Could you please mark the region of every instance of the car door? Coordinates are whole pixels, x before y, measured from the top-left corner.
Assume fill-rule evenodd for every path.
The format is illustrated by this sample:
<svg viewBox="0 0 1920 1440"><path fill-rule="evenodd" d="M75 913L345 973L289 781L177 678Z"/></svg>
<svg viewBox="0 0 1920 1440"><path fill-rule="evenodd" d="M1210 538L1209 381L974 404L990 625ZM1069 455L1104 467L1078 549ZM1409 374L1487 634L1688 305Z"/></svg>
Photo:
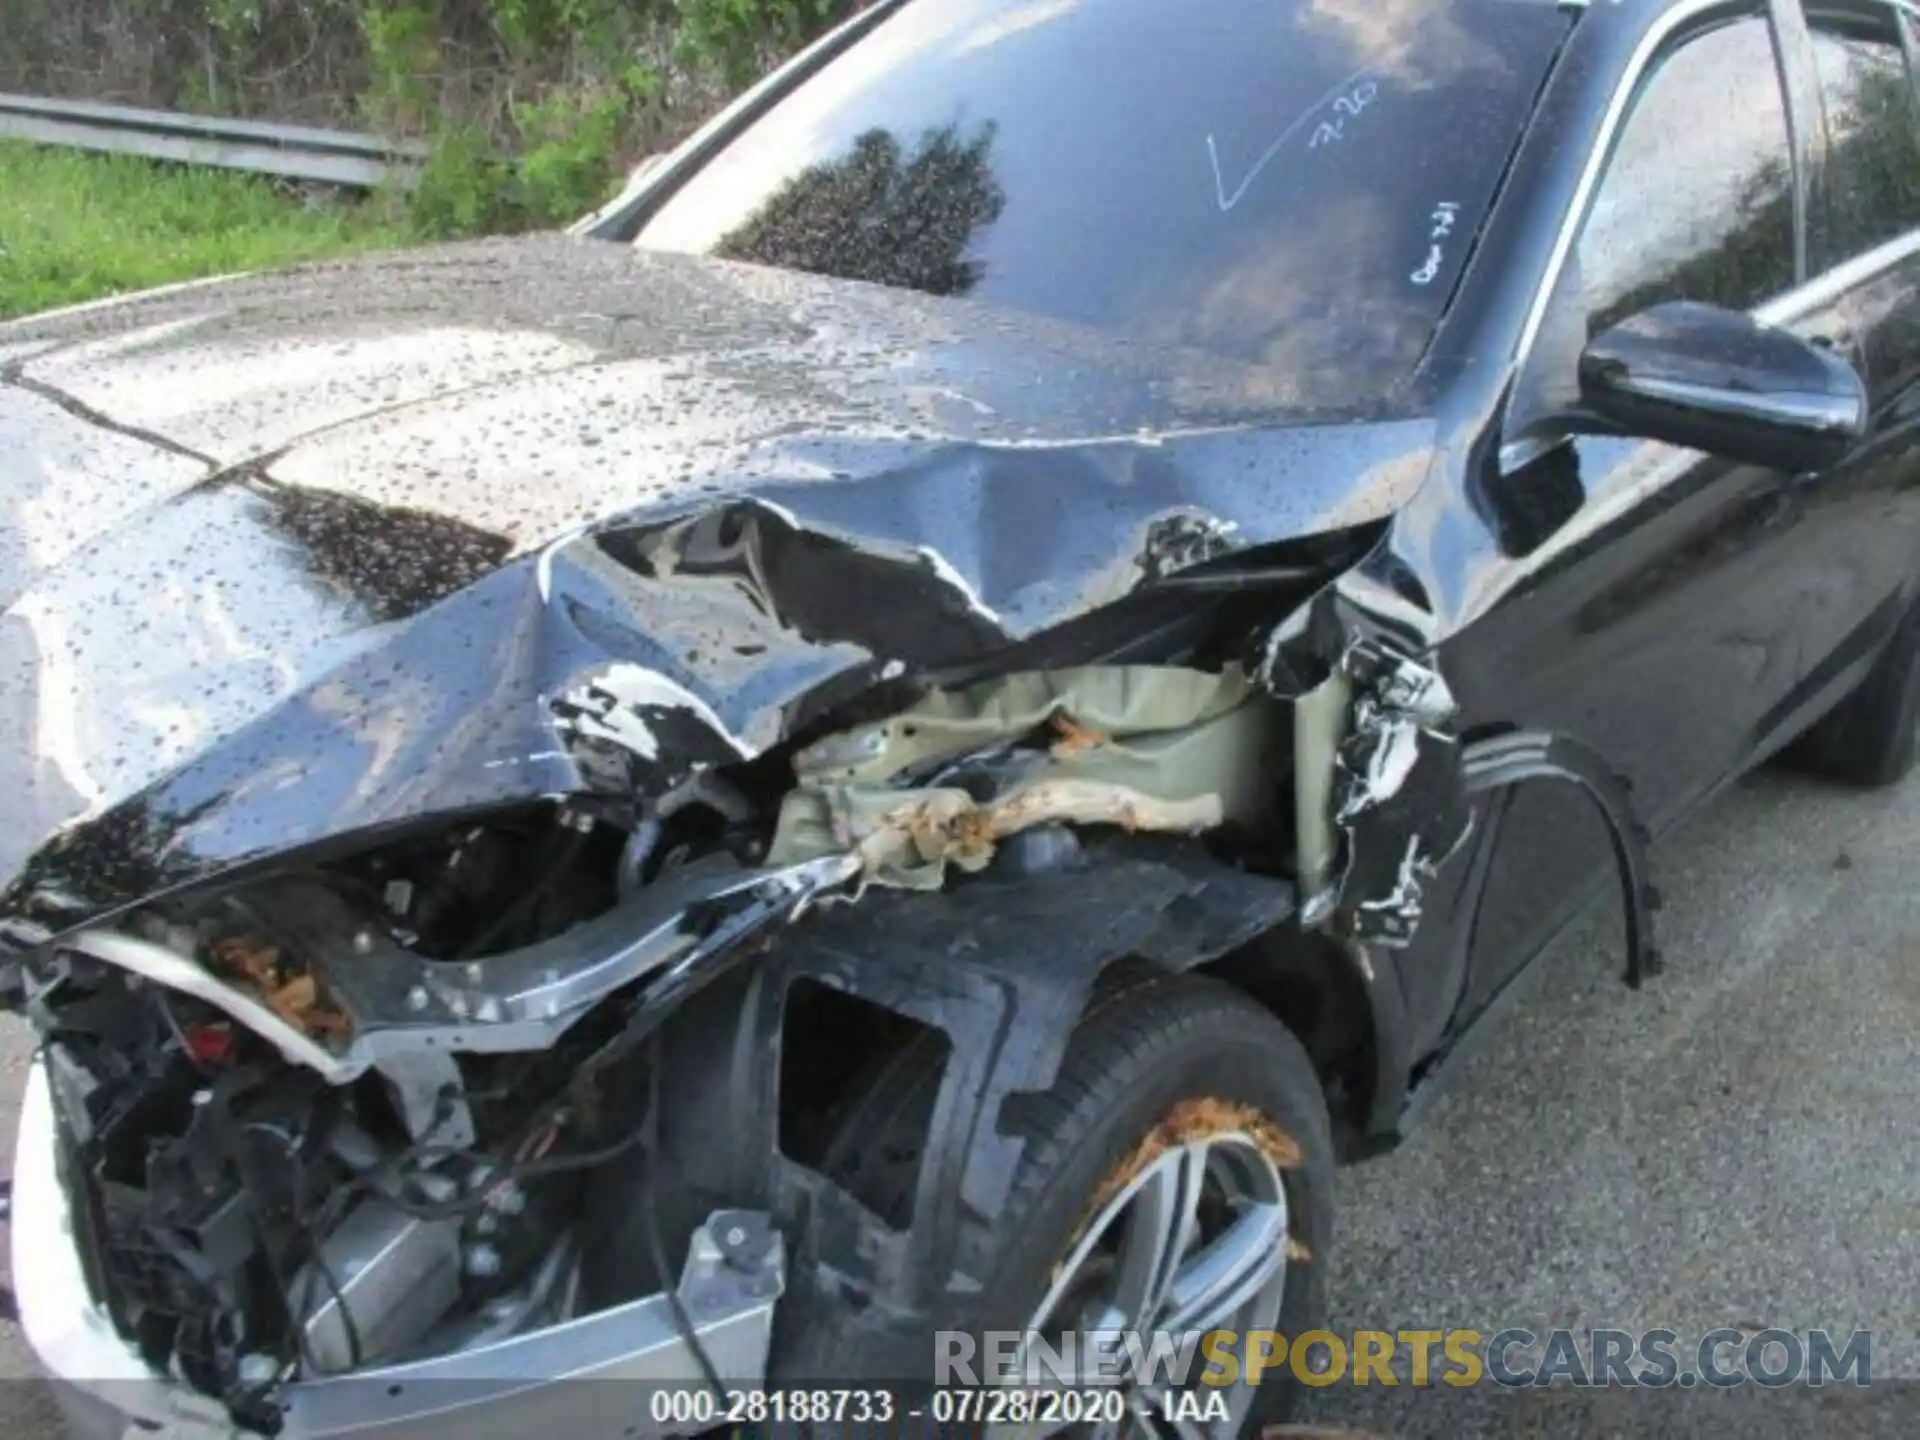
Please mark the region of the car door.
<svg viewBox="0 0 1920 1440"><path fill-rule="evenodd" d="M1806 116L1788 102L1771 24L1760 6L1702 9L1620 79L1625 105L1531 351L1524 361L1502 439L1507 459L1498 483L1510 493L1566 494L1577 517L1536 573L1509 579L1516 593L1461 636L1453 665L1466 693L1495 697L1506 716L1582 739L1631 781L1644 818L1656 827L1674 817L1752 757L1761 723L1795 695L1808 667L1799 608L1815 574L1799 548L1803 487L1788 473L1634 439L1567 435L1554 421L1577 399L1577 355L1591 335L1651 304L1679 297L1752 310L1793 292L1801 278L1798 134L1806 136ZM1456 1020L1474 1015L1568 914L1570 905L1609 864L1605 838L1585 799L1570 786L1538 784L1493 799L1478 840L1493 856L1473 927L1465 1001Z"/></svg>
<svg viewBox="0 0 1920 1440"><path fill-rule="evenodd" d="M1822 148L1810 220L1809 255L1813 274L1801 293L1774 308L1780 320L1827 334L1855 360L1869 380L1872 405L1868 440L1848 463L1820 476L1802 477L1805 551L1819 559L1817 579L1801 596L1802 641L1811 656L1823 658L1803 684L1805 705L1817 708L1832 702L1910 603L1920 550L1920 281L1920 105L1916 105L1914 22L1903 10L1882 0L1823 0L1806 8L1812 65L1822 109Z"/></svg>

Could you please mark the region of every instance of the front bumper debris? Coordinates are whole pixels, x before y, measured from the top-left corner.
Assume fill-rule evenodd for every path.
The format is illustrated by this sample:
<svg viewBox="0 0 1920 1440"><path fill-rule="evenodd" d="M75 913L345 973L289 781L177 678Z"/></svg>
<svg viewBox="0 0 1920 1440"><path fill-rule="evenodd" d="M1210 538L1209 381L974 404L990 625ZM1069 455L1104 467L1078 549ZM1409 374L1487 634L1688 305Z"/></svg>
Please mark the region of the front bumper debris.
<svg viewBox="0 0 1920 1440"><path fill-rule="evenodd" d="M635 1439L684 1433L687 1427L657 1420L651 1396L662 1388L700 1389L704 1371L677 1327L672 1301L663 1293L469 1350L288 1385L282 1393L285 1418L280 1440L429 1440L517 1440L528 1435L616 1434ZM237 1427L221 1404L146 1366L89 1294L74 1240L70 1205L56 1173L54 1116L44 1066L36 1061L24 1096L14 1164L10 1221L12 1264L22 1327L37 1358L49 1373L70 1432L78 1440L251 1440L258 1432ZM785 1252L779 1234L749 1212L716 1212L694 1235L676 1296L713 1369L729 1385L753 1386L764 1377L775 1306L785 1289ZM741 1245L742 1235L764 1237L764 1244Z"/></svg>

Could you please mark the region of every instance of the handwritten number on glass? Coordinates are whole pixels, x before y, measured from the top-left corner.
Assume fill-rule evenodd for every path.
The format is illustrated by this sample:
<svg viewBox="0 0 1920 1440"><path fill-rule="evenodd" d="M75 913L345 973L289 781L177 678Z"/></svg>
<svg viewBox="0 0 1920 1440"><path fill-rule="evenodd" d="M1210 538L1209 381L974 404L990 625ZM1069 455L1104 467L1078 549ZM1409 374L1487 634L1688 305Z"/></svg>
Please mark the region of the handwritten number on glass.
<svg viewBox="0 0 1920 1440"><path fill-rule="evenodd" d="M1346 136L1348 122L1360 116L1378 97L1378 82L1364 78L1364 69L1343 80L1289 125L1270 145L1247 172L1237 187L1229 192L1222 173L1215 137L1208 133L1206 142L1213 169L1219 208L1224 213L1234 209L1260 175L1284 147L1311 122L1318 120L1310 132L1307 148L1316 149L1337 143ZM1336 113L1325 117L1329 109Z"/></svg>
<svg viewBox="0 0 1920 1440"><path fill-rule="evenodd" d="M1445 253L1443 243L1453 232L1458 220L1459 206L1457 202L1439 202L1429 216L1429 248L1423 264L1409 276L1411 283L1420 286L1430 285L1438 276L1444 264Z"/></svg>
<svg viewBox="0 0 1920 1440"><path fill-rule="evenodd" d="M1347 119L1358 117L1376 98L1378 91L1377 83L1366 79L1346 89L1333 100L1333 108L1337 113L1334 118L1321 121L1313 131L1307 148L1314 149L1337 142L1345 137Z"/></svg>

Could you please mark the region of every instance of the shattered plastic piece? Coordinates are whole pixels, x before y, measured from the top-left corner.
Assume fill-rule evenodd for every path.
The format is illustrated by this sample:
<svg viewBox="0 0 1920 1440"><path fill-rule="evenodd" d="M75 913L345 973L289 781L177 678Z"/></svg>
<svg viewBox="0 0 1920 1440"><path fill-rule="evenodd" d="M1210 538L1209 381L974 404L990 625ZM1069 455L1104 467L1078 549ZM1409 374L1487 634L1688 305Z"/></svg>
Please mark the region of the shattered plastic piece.
<svg viewBox="0 0 1920 1440"><path fill-rule="evenodd" d="M1409 937L1423 915L1422 897L1424 885L1438 865L1422 852L1420 836L1409 836L1391 889L1379 898L1359 901L1355 906L1356 932L1393 943Z"/></svg>
<svg viewBox="0 0 1920 1440"><path fill-rule="evenodd" d="M1369 691L1371 700L1382 709L1402 713L1427 728L1449 723L1458 711L1457 703L1441 674L1404 656L1392 654L1368 642L1359 642L1350 649L1342 664Z"/></svg>
<svg viewBox="0 0 1920 1440"><path fill-rule="evenodd" d="M233 1034L231 1026L226 1024L203 1024L186 1027L181 1034L189 1054L198 1062L204 1064L223 1064L230 1058L233 1046Z"/></svg>

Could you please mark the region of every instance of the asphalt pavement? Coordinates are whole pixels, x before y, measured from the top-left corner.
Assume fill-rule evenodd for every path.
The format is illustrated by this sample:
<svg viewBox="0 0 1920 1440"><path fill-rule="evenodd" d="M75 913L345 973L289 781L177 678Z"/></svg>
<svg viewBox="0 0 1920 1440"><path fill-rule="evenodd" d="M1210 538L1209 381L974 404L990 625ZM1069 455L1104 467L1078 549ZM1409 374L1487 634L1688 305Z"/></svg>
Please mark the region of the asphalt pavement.
<svg viewBox="0 0 1920 1440"><path fill-rule="evenodd" d="M1872 1330L1872 1389L1735 1393L1332 1387L1312 1393L1300 1420L1330 1432L1406 1435L1698 1433L1909 1434L1920 1429L1920 1383L1886 1386L1888 1378L1920 1382L1920 778L1888 792L1856 793L1770 770L1744 782L1655 849L1666 972L1638 994L1620 984L1621 936L1611 911L1599 910L1560 941L1536 983L1405 1147L1342 1173L1339 1240L1330 1262L1334 1329L1668 1328L1691 1337L1720 1327ZM57 1433L38 1385L0 1383L0 1436L49 1440ZM10 1135L28 1048L11 1021L0 1032L0 1123ZM0 1323L0 1380L32 1376L32 1362L15 1328Z"/></svg>

